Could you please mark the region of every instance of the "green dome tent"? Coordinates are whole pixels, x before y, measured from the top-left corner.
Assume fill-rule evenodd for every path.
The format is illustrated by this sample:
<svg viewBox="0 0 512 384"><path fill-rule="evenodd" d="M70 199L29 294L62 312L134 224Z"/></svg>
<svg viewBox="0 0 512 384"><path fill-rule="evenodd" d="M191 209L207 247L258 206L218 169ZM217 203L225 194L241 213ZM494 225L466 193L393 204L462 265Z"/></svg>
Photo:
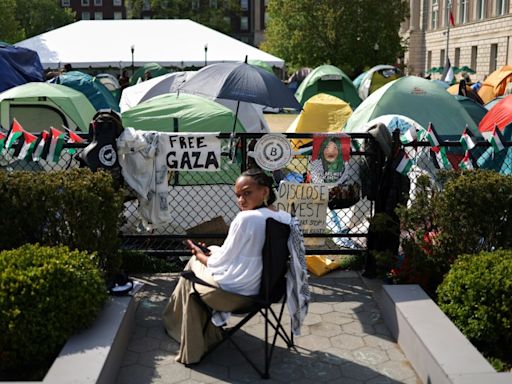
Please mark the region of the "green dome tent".
<svg viewBox="0 0 512 384"><path fill-rule="evenodd" d="M199 96L181 93L171 93L152 98L122 113L122 122L124 127L132 127L138 130L168 132L174 132L174 118L178 119L178 132L231 132L234 124L234 112L228 108L209 99ZM174 181L175 185L229 184L233 184L240 172L240 164L230 163L227 158L223 156L222 163L222 171L216 172L179 172L179 178ZM237 120L235 132L245 132L245 127ZM227 140L223 144L227 146Z"/></svg>
<svg viewBox="0 0 512 384"><path fill-rule="evenodd" d="M63 124L70 129L88 132L90 123L96 111L84 94L71 88L61 85L42 82L33 82L14 87L0 94L0 124L7 129L11 125L13 118L17 119L24 129L30 132L40 132L53 126L59 129Z"/></svg>
<svg viewBox="0 0 512 384"><path fill-rule="evenodd" d="M365 132L365 125L371 120L381 115L396 114L403 115L412 119L424 127L428 127L429 123L432 123L437 133L445 139L449 138L458 139L463 131L466 125L471 129L475 136L480 136L478 129L474 121L464 108L453 96L431 81L415 76L406 76L388 83L378 89L362 102L347 121L343 131L350 132Z"/></svg>
<svg viewBox="0 0 512 384"><path fill-rule="evenodd" d="M336 97L348 103L353 110L362 102L357 93L357 91L349 77L340 69L331 65L322 65L312 70L300 85L295 94L295 96L301 105L303 106L308 99L319 93L325 93Z"/></svg>
<svg viewBox="0 0 512 384"><path fill-rule="evenodd" d="M144 76L146 72L149 72L152 78L165 74L169 72L168 70L157 63L148 63L138 68L130 78L130 85L138 84L137 83L140 79L144 80Z"/></svg>

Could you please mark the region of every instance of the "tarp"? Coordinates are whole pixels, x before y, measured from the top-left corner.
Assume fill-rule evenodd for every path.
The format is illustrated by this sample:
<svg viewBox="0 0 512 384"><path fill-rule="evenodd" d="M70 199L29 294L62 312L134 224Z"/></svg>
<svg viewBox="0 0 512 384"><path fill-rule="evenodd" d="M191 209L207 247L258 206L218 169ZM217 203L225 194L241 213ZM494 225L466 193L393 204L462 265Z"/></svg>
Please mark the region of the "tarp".
<svg viewBox="0 0 512 384"><path fill-rule="evenodd" d="M180 95L173 93L155 97L140 104L129 110L122 113L122 121L124 127L132 127L138 130L152 131L171 132L175 132L174 118L178 118L178 132L231 132L234 124L234 113L229 109L209 99L199 96L180 93ZM244 128L238 121L236 127L236 132L245 132Z"/></svg>
<svg viewBox="0 0 512 384"><path fill-rule="evenodd" d="M354 110L361 102L361 100L357 94L357 91L349 77L340 69L331 65L323 65L316 68L311 72L308 75L300 85L295 94L295 96L301 105L304 105L307 100L319 93L325 93L339 98L347 102Z"/></svg>
<svg viewBox="0 0 512 384"><path fill-rule="evenodd" d="M504 66L490 74L484 81L481 87L478 91L479 95L485 103L487 103L495 98L504 94L507 83L512 82L512 66Z"/></svg>
<svg viewBox="0 0 512 384"><path fill-rule="evenodd" d="M72 71L68 72L65 72L55 77L48 82L63 85L83 93L91 103L96 110L105 109L112 109L117 112L120 111L118 102L117 102L112 94L103 84L100 80L88 74L78 71Z"/></svg>
<svg viewBox="0 0 512 384"><path fill-rule="evenodd" d="M362 132L365 124L378 116L389 114L397 114L409 117L425 128L431 123L433 124L438 134L447 138L459 138L466 125L478 136L478 129L475 123L463 107L457 102L453 96L429 80L414 76L407 76L393 81L384 85L364 100L347 121L344 131L351 132Z"/></svg>
<svg viewBox="0 0 512 384"><path fill-rule="evenodd" d="M25 48L12 46L8 45L0 44L0 92L2 92L13 87L30 82L39 82L44 81L44 71L38 56L36 52Z"/></svg>
<svg viewBox="0 0 512 384"><path fill-rule="evenodd" d="M15 117L26 130L32 132L40 132L53 126L60 129L62 124L73 130L79 129L84 132L88 132L90 123L96 111L84 94L71 88L61 85L42 82L33 82L14 87L0 94L0 123L5 128L9 127Z"/></svg>
<svg viewBox="0 0 512 384"><path fill-rule="evenodd" d="M135 67L155 62L163 66L175 66L181 68L191 66L202 67L207 63L244 61L246 56L250 59L262 60L273 66L281 68L285 65L283 60L217 31L187 19L163 19L141 20L126 19L122 20L82 20L22 41L15 45L35 50L38 54L44 68L58 68L69 62L74 68L121 67L130 67L132 63L131 47L133 47L133 63Z"/></svg>
<svg viewBox="0 0 512 384"><path fill-rule="evenodd" d="M402 76L401 70L396 67L389 65L377 65L368 70L365 74L361 80L360 84L357 88L359 97L363 100L376 90L381 87L385 84L398 78Z"/></svg>

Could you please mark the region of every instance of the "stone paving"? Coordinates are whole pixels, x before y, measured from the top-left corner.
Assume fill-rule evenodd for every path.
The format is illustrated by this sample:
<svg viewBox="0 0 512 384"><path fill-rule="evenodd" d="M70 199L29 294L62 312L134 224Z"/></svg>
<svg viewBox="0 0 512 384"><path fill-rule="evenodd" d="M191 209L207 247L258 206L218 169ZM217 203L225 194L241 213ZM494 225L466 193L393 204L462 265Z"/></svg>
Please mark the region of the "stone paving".
<svg viewBox="0 0 512 384"><path fill-rule="evenodd" d="M296 350L287 350L282 341L278 341L271 365L269 383L341 383L348 384L421 383L404 355L392 338L381 316L370 289L356 272L336 271L324 277L310 279L312 298L310 309L300 336L295 338ZM226 343L200 363L189 368L174 361L178 345L164 333L161 317L161 312L176 283L177 274L158 274L139 278L146 284L138 294L139 303L136 314L136 325L118 373L117 384L210 383L253 383L262 381L259 376L234 347ZM257 359L262 355L263 320L259 317L250 321L237 336L237 341L249 354ZM285 323L290 321L286 313Z"/></svg>

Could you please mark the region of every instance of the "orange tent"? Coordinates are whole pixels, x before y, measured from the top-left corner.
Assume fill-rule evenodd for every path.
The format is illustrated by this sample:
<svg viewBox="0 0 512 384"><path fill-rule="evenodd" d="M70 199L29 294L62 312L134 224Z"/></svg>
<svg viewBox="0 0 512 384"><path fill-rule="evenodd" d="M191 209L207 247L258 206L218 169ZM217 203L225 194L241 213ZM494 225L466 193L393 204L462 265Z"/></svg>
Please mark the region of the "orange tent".
<svg viewBox="0 0 512 384"><path fill-rule="evenodd" d="M487 103L495 98L504 94L507 84L512 81L512 66L504 66L490 74L485 80L482 86L479 90L478 93L484 102Z"/></svg>

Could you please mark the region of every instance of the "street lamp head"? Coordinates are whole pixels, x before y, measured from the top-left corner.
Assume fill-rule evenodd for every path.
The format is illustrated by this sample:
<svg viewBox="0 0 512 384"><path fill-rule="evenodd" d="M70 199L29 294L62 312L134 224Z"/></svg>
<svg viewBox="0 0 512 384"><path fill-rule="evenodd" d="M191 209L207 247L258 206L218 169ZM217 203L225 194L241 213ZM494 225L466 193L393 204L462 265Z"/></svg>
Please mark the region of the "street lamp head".
<svg viewBox="0 0 512 384"><path fill-rule="evenodd" d="M131 45L131 52L133 55L135 47L134 45Z"/></svg>
<svg viewBox="0 0 512 384"><path fill-rule="evenodd" d="M208 48L208 44L205 44L204 47L205 52L207 52Z"/></svg>

